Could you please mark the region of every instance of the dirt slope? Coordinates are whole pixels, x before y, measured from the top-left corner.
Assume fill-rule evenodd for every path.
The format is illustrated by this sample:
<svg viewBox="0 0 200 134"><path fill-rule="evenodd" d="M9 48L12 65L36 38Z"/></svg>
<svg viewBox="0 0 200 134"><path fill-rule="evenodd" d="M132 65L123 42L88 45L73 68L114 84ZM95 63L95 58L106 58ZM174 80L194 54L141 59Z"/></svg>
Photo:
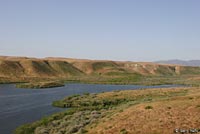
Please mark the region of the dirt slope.
<svg viewBox="0 0 200 134"><path fill-rule="evenodd" d="M127 62L96 60L89 60L62 58L46 58L40 59L34 58L20 57L16 57L0 56L0 78L15 78L40 77L40 78L63 77L90 75L114 75L129 74L152 75L173 75L192 74L190 75L196 74L200 74L200 67L191 67L172 65L162 65L153 63L143 62Z"/></svg>

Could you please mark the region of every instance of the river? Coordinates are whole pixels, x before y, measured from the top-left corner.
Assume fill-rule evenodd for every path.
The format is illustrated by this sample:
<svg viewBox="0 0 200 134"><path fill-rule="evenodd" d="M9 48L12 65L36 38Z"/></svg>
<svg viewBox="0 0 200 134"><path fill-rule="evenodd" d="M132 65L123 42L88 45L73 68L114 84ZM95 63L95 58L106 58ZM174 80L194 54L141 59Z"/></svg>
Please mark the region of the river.
<svg viewBox="0 0 200 134"><path fill-rule="evenodd" d="M64 98L66 96L77 94L89 93L93 93L106 92L116 90L125 90L130 89L134 90L139 89L150 88L173 87L178 87L175 85L171 85L153 86L149 86L127 85L110 85L88 84L67 84L63 87L44 89L20 89L16 88L14 84L1 84L0 87L0 134L12 134L16 127L17 127L26 123L30 123L34 121L38 120L45 116L64 110L60 108L56 108L51 106L52 101Z"/></svg>

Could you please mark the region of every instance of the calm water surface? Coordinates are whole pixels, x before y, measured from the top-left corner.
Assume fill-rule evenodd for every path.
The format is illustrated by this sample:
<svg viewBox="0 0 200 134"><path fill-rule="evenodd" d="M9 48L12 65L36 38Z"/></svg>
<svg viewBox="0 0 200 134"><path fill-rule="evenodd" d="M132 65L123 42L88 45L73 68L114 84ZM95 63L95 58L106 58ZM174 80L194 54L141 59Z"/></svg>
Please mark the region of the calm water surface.
<svg viewBox="0 0 200 134"><path fill-rule="evenodd" d="M12 134L15 128L23 124L32 122L38 120L43 117L60 111L64 109L52 107L51 105L52 101L64 98L66 96L72 95L75 94L82 94L87 92L92 93L106 92L116 90L137 89L148 88L173 87L177 87L173 85L153 86L147 86L125 85L109 85L87 84L68 84L63 87L44 89L21 89L15 88L15 85L11 84L4 84L0 85L0 134Z"/></svg>

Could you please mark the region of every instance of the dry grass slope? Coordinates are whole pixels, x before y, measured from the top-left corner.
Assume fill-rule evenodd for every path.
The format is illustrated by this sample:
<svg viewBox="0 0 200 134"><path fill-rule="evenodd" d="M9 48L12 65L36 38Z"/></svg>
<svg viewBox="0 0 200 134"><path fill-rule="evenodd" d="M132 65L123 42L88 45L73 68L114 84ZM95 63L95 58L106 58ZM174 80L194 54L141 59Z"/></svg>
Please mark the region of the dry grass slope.
<svg viewBox="0 0 200 134"><path fill-rule="evenodd" d="M16 134L42 134L46 133L53 134L57 133L72 134L81 134L85 133L92 134L157 134L173 134L173 130L176 128L188 129L193 128L199 128L200 124L199 117L200 119L200 88L194 87L193 88L189 87L187 88L182 87L178 88L156 89L132 90L120 91L109 92L97 94L92 94L76 95L64 98L64 99L56 102L53 104L62 107L68 107L72 109L63 113L59 113L43 119L37 122L23 126L17 129Z"/></svg>
<svg viewBox="0 0 200 134"><path fill-rule="evenodd" d="M167 99L156 101L145 102L140 104L131 106L131 105L119 112L115 111L111 116L107 116L98 121L99 122L95 125L88 126L89 134L120 134L122 130L126 130L126 134L142 134L146 133L151 134L173 134L173 130L176 128L180 128L188 130L192 128L199 128L200 124L199 118L200 118L200 89L198 88L187 88L181 90L188 90L187 94L174 97ZM157 91L160 92L164 92L160 90ZM166 91L169 92L169 90Z"/></svg>
<svg viewBox="0 0 200 134"><path fill-rule="evenodd" d="M140 62L125 62L113 61L91 60L85 60L62 58L46 58L42 59L22 57L9 57L3 56L5 57L0 57L0 83L9 82L23 82L47 80L60 80L64 81L66 80L73 81L77 81L94 83L99 82L97 83L120 84L139 84L147 78L156 77L154 78L163 77L177 77L177 81L180 77L185 76L196 77L200 75L200 67L190 67L171 65L161 65L152 63ZM153 84L166 84L165 80L160 80L160 83L154 80ZM174 83L171 79L171 84L175 84Z"/></svg>

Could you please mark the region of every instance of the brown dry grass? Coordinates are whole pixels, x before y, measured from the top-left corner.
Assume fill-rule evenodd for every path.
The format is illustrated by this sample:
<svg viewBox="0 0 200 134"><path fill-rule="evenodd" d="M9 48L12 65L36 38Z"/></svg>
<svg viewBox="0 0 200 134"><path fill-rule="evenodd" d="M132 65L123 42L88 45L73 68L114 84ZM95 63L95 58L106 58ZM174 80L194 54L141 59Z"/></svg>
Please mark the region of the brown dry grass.
<svg viewBox="0 0 200 134"><path fill-rule="evenodd" d="M193 128L199 128L200 124L200 88L187 88L188 92L187 95L180 96L169 99L159 101L147 102L142 103L137 105L130 106L124 109L118 113L116 109L111 116L107 116L98 121L98 123L94 125L94 124L88 127L87 130L89 130L89 134L120 134L120 131L125 130L130 134L173 134L173 130L176 128L182 128L186 129ZM125 91L124 94L133 94L140 95L140 91ZM169 91L170 90L164 89L160 89L156 92L160 93ZM155 92L152 90L146 90L141 92L141 94L151 92ZM109 93L104 93L104 97L112 95ZM146 106L151 106L153 109L145 109ZM180 91L184 89L178 88L174 90Z"/></svg>
<svg viewBox="0 0 200 134"><path fill-rule="evenodd" d="M65 113L61 114L61 113L55 116L51 116L47 119L28 125L23 126L17 129L17 133L21 134L21 132L27 132L33 133L34 130L44 130L51 134L60 133L64 132L69 133L71 129L67 128L75 128L77 130L73 132L78 134L83 133L82 130L90 134L173 134L173 130L176 128L181 128L185 129L194 128L198 128L200 125L200 88L196 87L181 87L177 88L148 89L136 90L116 91L97 94L88 94L81 96L73 96L64 99L60 102L66 105L70 104L71 108L75 113L72 112L70 115ZM98 111L98 116L94 116L90 113L97 113ZM94 105L92 105L94 101L99 102Z"/></svg>
<svg viewBox="0 0 200 134"><path fill-rule="evenodd" d="M57 62L68 62L72 66L77 69L82 71L83 73L87 74L98 73L96 72L104 73L113 72L111 71L117 72L120 70L124 70L125 72L132 73L138 73L142 75L151 75L160 74L160 72L156 71L160 69L158 68L162 68L164 69L169 73L171 74L172 73L176 74L176 72L174 72L174 68L177 66L167 65L161 65L153 63L143 62L121 62L117 61L99 60L88 60L80 59L60 58L45 58L39 59L35 58L19 57L0 56L0 60L4 62L10 62L13 64L19 64L25 71L23 72L30 72L29 75L33 75L31 73L33 72L34 76L35 74L36 76L33 64L33 62L36 64L41 64L42 66L39 68L37 68L42 70L43 65L44 66L44 67L47 66L46 63ZM13 66L6 65L11 68ZM4 67L5 69L7 68L5 67ZM1 63L0 66L1 68ZM41 74L36 74L39 75Z"/></svg>
<svg viewBox="0 0 200 134"><path fill-rule="evenodd" d="M95 60L74 59L64 58L42 58L42 59L22 57L16 57L0 56L0 83L9 82L27 82L31 80L40 79L56 79L74 81L89 82L93 83L116 84L144 84L148 85L163 84L181 84L198 85L195 83L199 83L199 79L193 81L192 79L187 82L188 76L196 77L200 76L200 67L190 67L171 65L162 65L153 63L143 62L123 62L117 61ZM181 80L178 78L182 78Z"/></svg>

